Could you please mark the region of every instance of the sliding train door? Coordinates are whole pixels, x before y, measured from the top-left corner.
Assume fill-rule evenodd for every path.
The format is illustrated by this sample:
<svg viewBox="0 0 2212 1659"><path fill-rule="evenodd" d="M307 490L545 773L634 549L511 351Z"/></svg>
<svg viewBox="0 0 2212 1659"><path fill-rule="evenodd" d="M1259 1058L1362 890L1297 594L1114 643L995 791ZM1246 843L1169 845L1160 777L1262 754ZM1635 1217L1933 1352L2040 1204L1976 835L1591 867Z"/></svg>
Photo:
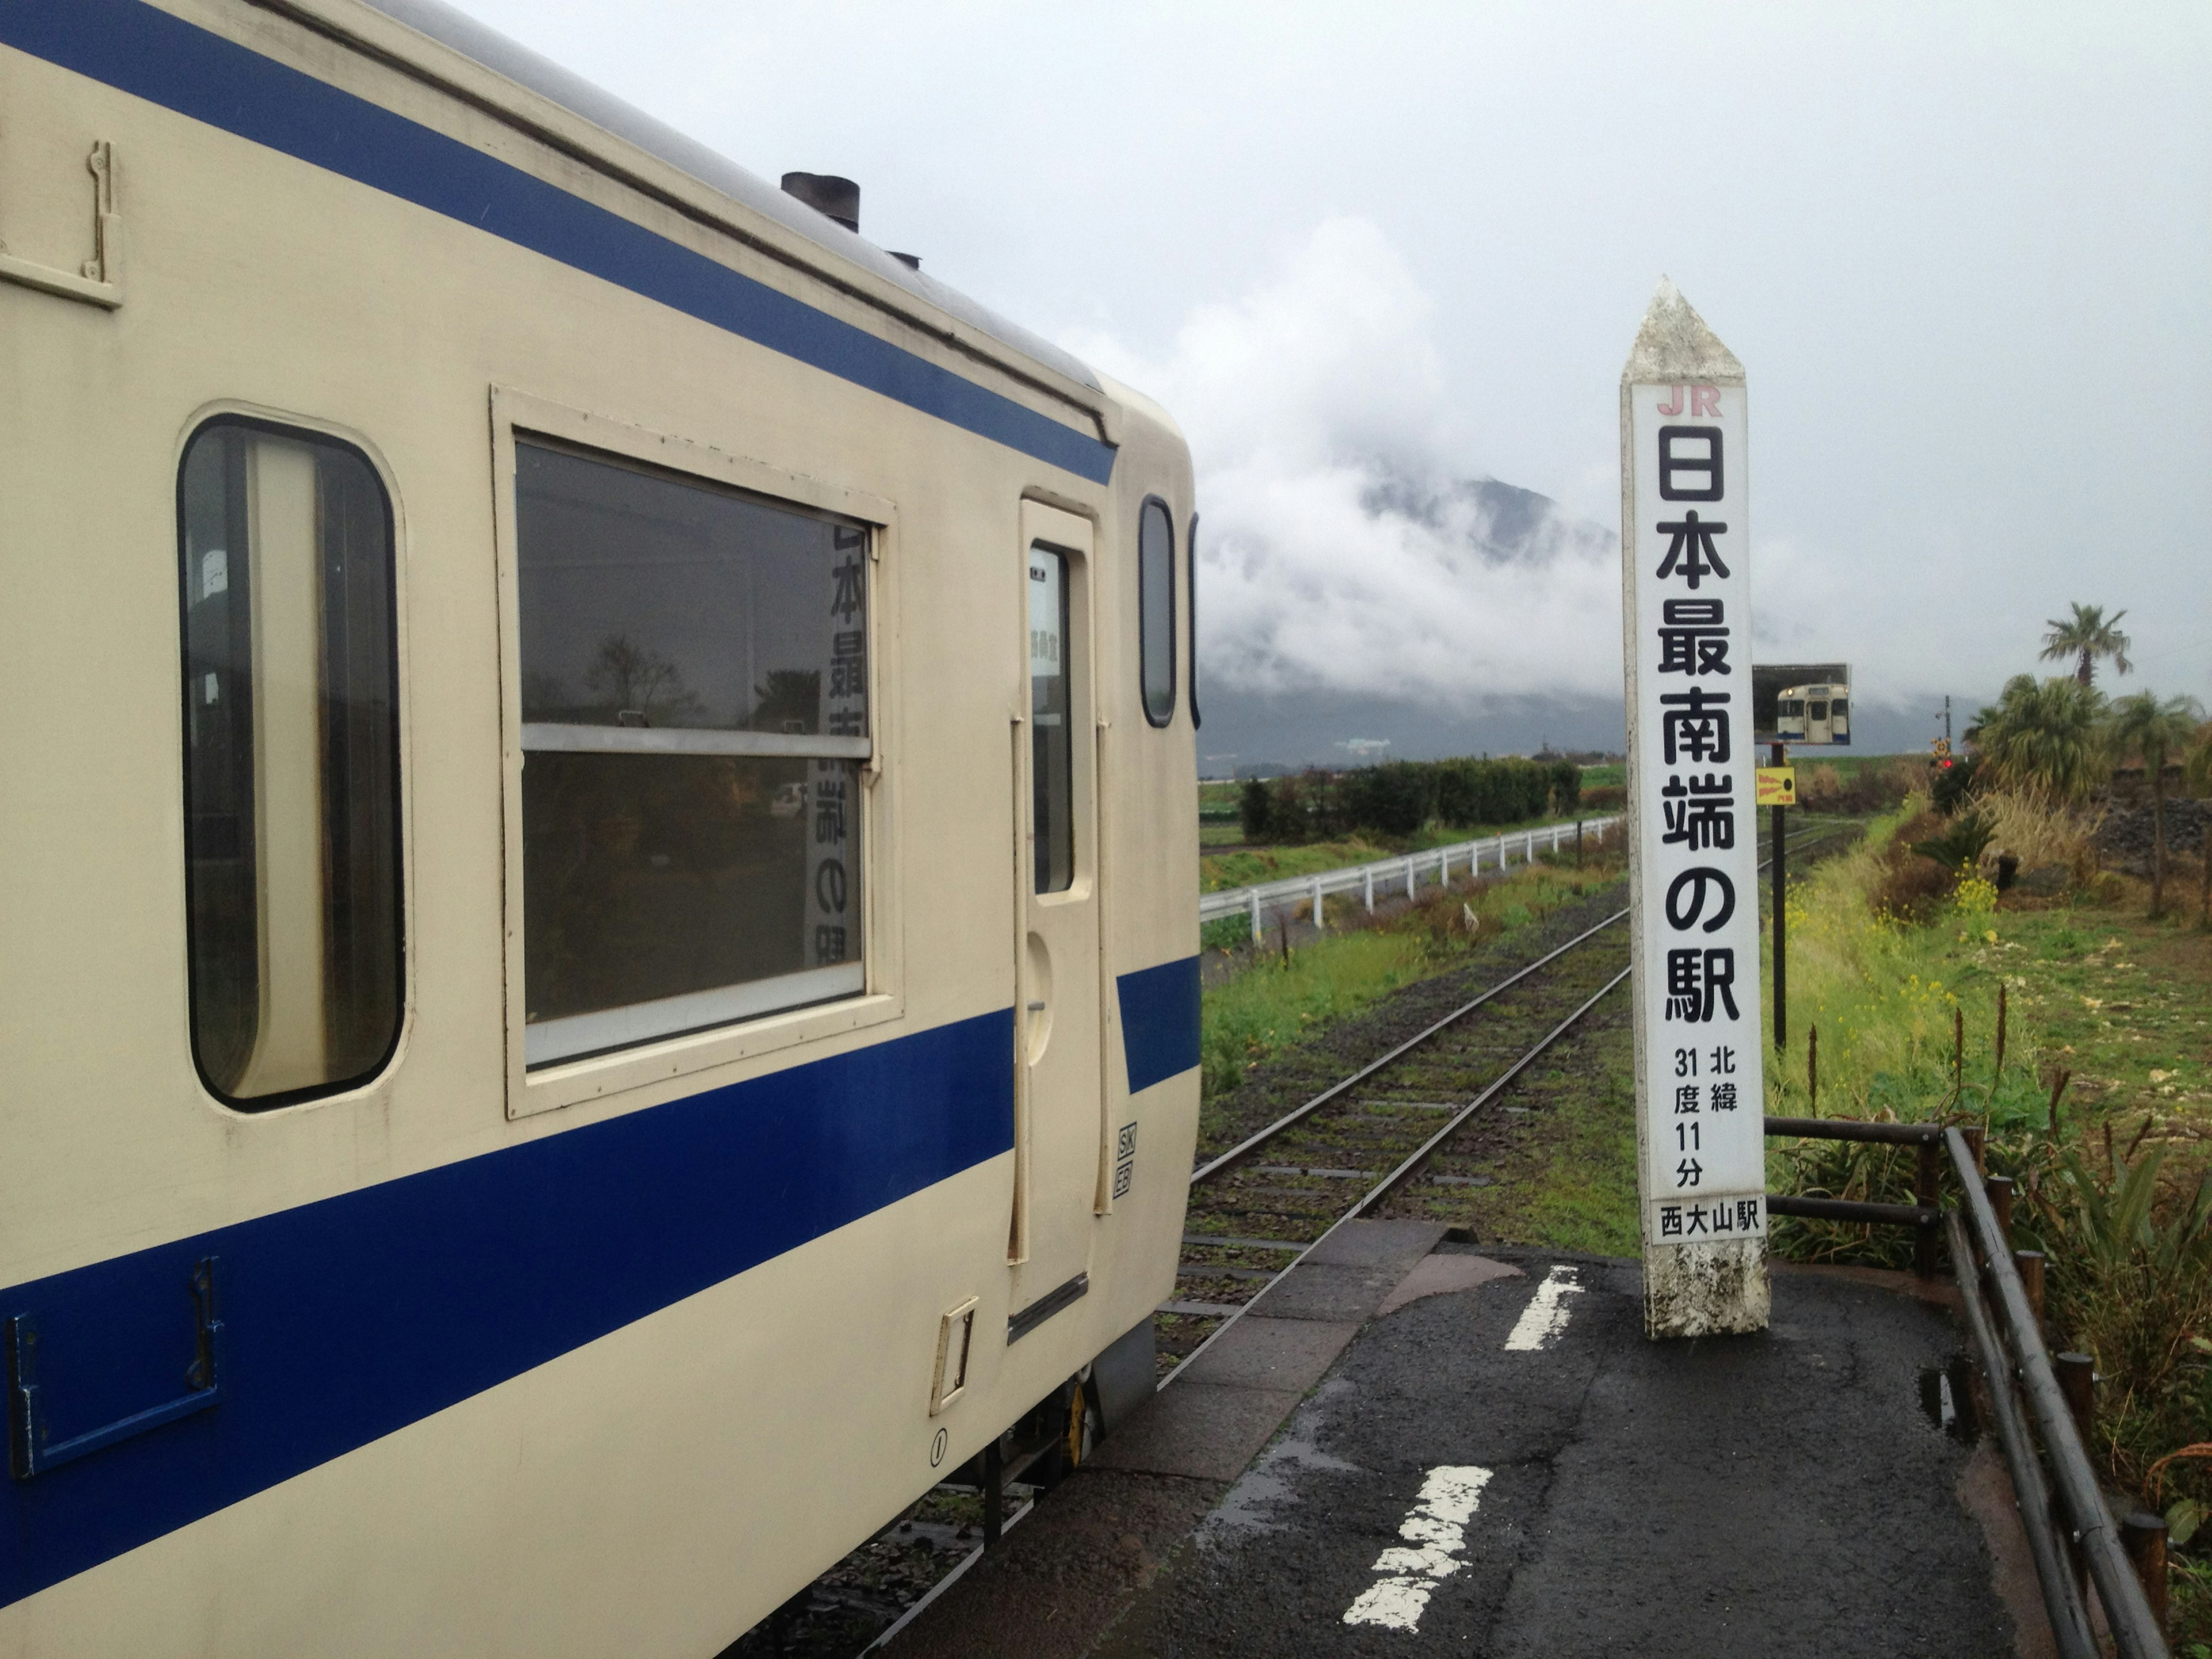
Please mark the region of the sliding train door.
<svg viewBox="0 0 2212 1659"><path fill-rule="evenodd" d="M1102 1114L1101 937L1092 642L1092 529L1087 520L1026 501L1021 506L1027 678L1015 731L1017 792L1017 1176L1009 1256L1014 1265L1012 1335L1017 1337L1084 1294L1094 1220Z"/></svg>

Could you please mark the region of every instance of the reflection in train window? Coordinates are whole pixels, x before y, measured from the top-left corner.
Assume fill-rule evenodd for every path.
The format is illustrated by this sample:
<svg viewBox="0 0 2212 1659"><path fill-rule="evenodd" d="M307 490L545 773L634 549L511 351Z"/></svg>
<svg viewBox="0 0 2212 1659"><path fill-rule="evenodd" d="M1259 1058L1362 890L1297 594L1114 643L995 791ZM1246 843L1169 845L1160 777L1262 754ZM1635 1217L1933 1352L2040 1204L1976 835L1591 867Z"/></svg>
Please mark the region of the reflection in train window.
<svg viewBox="0 0 2212 1659"><path fill-rule="evenodd" d="M1031 692L1032 859L1035 890L1040 894L1066 890L1073 885L1075 856L1072 690L1073 672L1068 557L1038 544L1029 554L1029 629Z"/></svg>
<svg viewBox="0 0 2212 1659"><path fill-rule="evenodd" d="M534 1066L860 992L864 988L860 881L862 764L869 757L866 531L857 526L615 461L518 439L515 480L522 701L525 1060Z"/></svg>
<svg viewBox="0 0 2212 1659"><path fill-rule="evenodd" d="M1176 657L1172 526L1165 505L1154 497L1146 501L1141 512L1139 556L1139 599L1142 694L1146 720L1156 727L1169 725L1175 708Z"/></svg>
<svg viewBox="0 0 2212 1659"><path fill-rule="evenodd" d="M189 942L193 1054L207 1086L230 1103L263 1108L347 1087L379 1070L396 1046L403 1006L393 525L389 502L374 469L352 447L307 433L224 417L199 428L186 448L179 478Z"/></svg>

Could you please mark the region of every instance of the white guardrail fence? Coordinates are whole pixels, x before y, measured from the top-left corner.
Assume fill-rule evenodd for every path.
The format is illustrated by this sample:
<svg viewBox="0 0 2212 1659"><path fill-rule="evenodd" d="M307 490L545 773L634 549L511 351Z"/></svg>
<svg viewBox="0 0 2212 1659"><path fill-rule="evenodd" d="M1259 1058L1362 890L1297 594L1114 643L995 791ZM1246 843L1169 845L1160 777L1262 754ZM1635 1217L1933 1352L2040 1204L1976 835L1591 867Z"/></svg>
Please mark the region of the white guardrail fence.
<svg viewBox="0 0 2212 1659"><path fill-rule="evenodd" d="M1326 897L1356 891L1366 910L1373 910L1377 894L1416 898L1422 878L1432 874L1439 885L1450 881L1455 866L1470 877L1487 868L1504 869L1517 849L1524 864L1532 861L1539 851L1555 850L1587 835L1604 838L1623 819L1613 814L1491 836L1352 866L1201 895L1200 905L1200 925L1241 914L1249 915L1253 939L1261 939L1264 913L1309 903L1315 925L1326 927Z"/></svg>

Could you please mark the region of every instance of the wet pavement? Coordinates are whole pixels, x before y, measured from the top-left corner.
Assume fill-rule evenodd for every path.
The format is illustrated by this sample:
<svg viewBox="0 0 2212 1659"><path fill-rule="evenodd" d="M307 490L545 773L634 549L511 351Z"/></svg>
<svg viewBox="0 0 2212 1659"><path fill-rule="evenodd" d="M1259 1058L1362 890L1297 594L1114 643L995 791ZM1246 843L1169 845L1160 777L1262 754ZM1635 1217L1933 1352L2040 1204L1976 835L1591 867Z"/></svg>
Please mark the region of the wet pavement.
<svg viewBox="0 0 2212 1659"><path fill-rule="evenodd" d="M1656 1344L1643 1338L1635 1263L1450 1244L1385 1222L1292 1273L1042 1505L1030 1524L901 1638L892 1653L1094 1653L1116 1659L1218 1656L1472 1654L1515 1659L1575 1656L2001 1656L2039 1651L2045 1633L2013 1626L2033 1610L2018 1584L2009 1498L1990 1458L1942 1419L1960 1396L1943 1377L1961 1348L1954 1319L1931 1300L1846 1275L1778 1271L1771 1329L1757 1336ZM1087 1588L1062 1606L1058 1585Z"/></svg>

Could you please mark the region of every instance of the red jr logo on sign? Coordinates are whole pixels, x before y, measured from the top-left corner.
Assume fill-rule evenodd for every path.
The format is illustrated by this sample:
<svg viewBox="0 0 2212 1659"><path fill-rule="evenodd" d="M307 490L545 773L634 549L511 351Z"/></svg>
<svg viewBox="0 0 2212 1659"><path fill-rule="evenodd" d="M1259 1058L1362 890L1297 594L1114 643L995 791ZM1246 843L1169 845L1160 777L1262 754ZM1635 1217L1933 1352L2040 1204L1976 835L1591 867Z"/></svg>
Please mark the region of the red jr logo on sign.
<svg viewBox="0 0 2212 1659"><path fill-rule="evenodd" d="M1685 392L1688 394L1687 413L1692 416L1719 416L1719 388L1715 386L1672 386L1672 401L1658 404L1657 412L1662 416L1675 416L1685 413Z"/></svg>

